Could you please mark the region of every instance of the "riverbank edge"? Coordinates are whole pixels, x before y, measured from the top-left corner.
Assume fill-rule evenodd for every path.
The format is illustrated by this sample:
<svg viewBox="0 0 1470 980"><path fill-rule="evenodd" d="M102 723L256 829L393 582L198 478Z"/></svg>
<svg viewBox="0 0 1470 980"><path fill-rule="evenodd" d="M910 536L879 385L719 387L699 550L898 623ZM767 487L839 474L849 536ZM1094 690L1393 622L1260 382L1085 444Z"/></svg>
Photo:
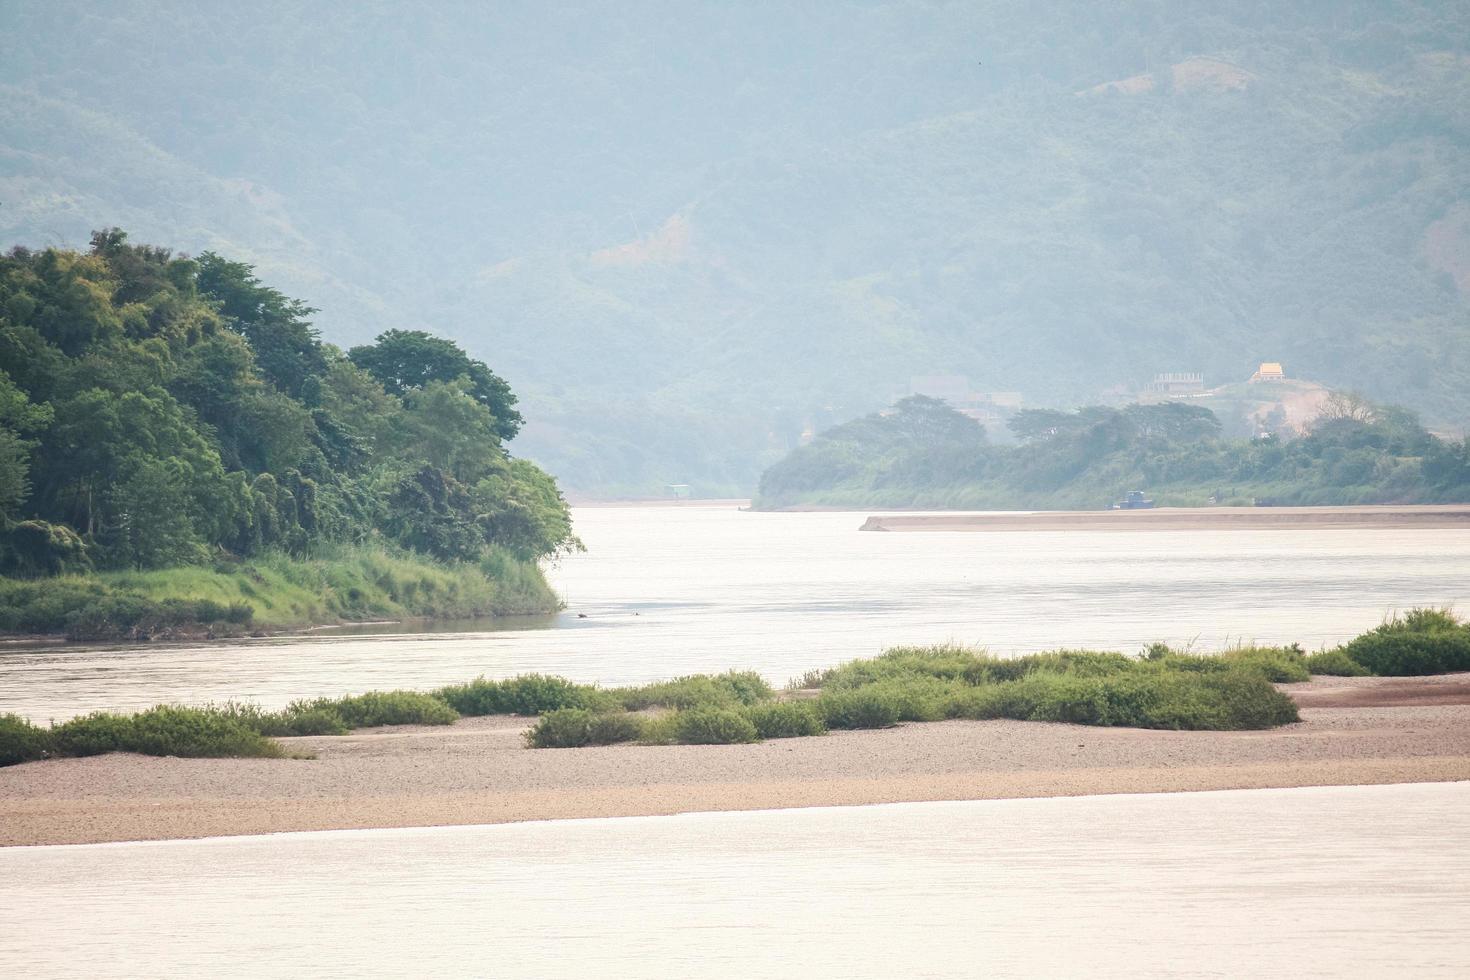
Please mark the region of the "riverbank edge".
<svg viewBox="0 0 1470 980"><path fill-rule="evenodd" d="M1184 732L1012 721L944 721L741 745L618 746L527 752L521 742L531 719L509 716L470 717L453 726L361 729L347 736L280 739L290 749L318 753L318 759L178 759L119 754L28 763L0 770L0 847L182 839L313 831L478 825L531 821L897 803L1406 783L1470 781L1470 682L1461 674L1416 678L1326 677L1280 686L1301 705L1303 722L1266 731Z"/></svg>
<svg viewBox="0 0 1470 980"><path fill-rule="evenodd" d="M863 531L909 532L966 531L1143 531L1186 530L1361 530L1448 529L1470 530L1470 505L1378 505L1370 506L1235 508L1160 508L1108 511L1039 511L976 513L909 513L869 516L859 529Z"/></svg>
<svg viewBox="0 0 1470 980"><path fill-rule="evenodd" d="M957 774L881 778L719 783L677 783L585 789L506 792L491 791L343 799L255 798L249 800L149 797L100 804L86 800L23 800L4 803L0 848L184 840L310 832L494 825L511 823L893 804L1372 785L1470 782L1470 757L1394 757L1323 762L1167 768L1147 767L993 774Z"/></svg>
<svg viewBox="0 0 1470 980"><path fill-rule="evenodd" d="M0 578L0 602L12 607L0 611L0 647L69 642L189 642L298 633L360 624L434 621L553 614L565 608L537 563L498 555L479 564L439 562L413 553L376 546L336 546L309 558L276 553L208 566L185 566L146 571L73 574L36 579Z"/></svg>

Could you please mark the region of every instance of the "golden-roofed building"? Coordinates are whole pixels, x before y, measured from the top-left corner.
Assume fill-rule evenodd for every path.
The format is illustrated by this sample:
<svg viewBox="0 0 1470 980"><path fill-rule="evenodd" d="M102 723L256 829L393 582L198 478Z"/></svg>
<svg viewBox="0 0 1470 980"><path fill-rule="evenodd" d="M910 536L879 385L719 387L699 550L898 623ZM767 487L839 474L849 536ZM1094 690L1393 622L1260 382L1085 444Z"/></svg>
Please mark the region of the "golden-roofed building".
<svg viewBox="0 0 1470 980"><path fill-rule="evenodd" d="M1250 382L1272 382L1286 380L1282 364L1278 362L1262 362L1257 370L1250 378Z"/></svg>

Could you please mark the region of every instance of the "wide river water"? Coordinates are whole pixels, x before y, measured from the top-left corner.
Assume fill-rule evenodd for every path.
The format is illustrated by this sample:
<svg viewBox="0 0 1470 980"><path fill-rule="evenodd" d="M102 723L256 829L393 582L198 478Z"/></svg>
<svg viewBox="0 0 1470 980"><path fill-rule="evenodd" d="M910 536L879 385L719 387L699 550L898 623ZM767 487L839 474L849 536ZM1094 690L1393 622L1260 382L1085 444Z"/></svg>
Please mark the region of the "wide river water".
<svg viewBox="0 0 1470 980"><path fill-rule="evenodd" d="M1470 976L1470 783L908 805L0 850L0 976L427 976L566 977L1379 976ZM1154 639L1211 650L1235 641L1298 642L1310 649L1344 640L1407 606L1461 603L1470 595L1470 533L1459 531L1313 530L1162 532L858 533L864 514L752 514L722 504L578 509L578 529L590 548L552 570L568 611L536 621L359 628L239 642L143 646L53 646L0 652L0 708L44 720L91 710L246 697L272 706L299 697L543 671L613 685L733 667L756 669L775 682L895 644L959 641L1010 654L1069 645L1134 651Z"/></svg>
<svg viewBox="0 0 1470 980"><path fill-rule="evenodd" d="M1470 975L1470 783L894 805L429 829L315 833L192 841L0 850L0 973L12 977L792 977L1462 977Z"/></svg>
<svg viewBox="0 0 1470 980"><path fill-rule="evenodd" d="M1155 639L1207 650L1238 641L1298 642L1309 650L1349 638L1407 606L1461 604L1470 598L1470 530L1309 530L859 533L862 513L751 514L729 504L578 508L575 526L589 548L551 569L551 580L568 604L562 615L512 622L362 627L252 640L175 645L54 646L0 652L0 708L43 722L99 709L133 710L159 703L243 699L279 707L293 698L399 687L427 688L484 675L497 678L536 670L604 684L638 683L694 672L754 668L778 685L808 670L879 652L890 645L953 641L983 645L1002 655L1068 646L1135 651Z"/></svg>

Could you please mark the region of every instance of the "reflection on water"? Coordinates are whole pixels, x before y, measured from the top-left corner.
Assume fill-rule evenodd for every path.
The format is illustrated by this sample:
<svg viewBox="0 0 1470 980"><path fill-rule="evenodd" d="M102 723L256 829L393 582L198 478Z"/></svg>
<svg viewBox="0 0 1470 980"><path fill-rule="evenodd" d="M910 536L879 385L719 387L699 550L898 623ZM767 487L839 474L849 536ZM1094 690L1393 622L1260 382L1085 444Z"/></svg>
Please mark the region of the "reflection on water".
<svg viewBox="0 0 1470 980"><path fill-rule="evenodd" d="M750 667L777 682L894 644L954 641L983 644L1002 654L1070 645L1135 650L1155 639L1213 649L1235 640L1301 643L1309 649L1356 635L1397 607L1462 602L1470 595L1470 532L1459 530L1282 530L1155 532L858 533L863 513L757 514L721 506L579 508L576 528L591 550L566 560L551 574L569 609L559 616L504 624L460 624L459 629L365 626L284 638L178 646L49 649L0 653L0 708L43 720L101 708L134 709L169 699L190 702L244 697L277 707L293 697L339 694L384 687L429 687L476 677L543 671L609 684L638 683L691 672Z"/></svg>
<svg viewBox="0 0 1470 980"><path fill-rule="evenodd" d="M907 977L1046 976L1461 977L1470 969L1465 923L1470 915L1470 783L925 804L433 829L303 834L182 842L0 850L0 971L12 976L599 976Z"/></svg>

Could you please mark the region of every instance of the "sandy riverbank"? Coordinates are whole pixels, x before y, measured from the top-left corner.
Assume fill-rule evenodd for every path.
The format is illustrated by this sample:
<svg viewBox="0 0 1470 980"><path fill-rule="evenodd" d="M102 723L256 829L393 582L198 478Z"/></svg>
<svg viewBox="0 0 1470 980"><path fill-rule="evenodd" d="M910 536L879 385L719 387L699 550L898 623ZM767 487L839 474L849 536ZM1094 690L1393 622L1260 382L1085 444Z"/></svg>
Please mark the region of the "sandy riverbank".
<svg viewBox="0 0 1470 980"><path fill-rule="evenodd" d="M525 750L519 740L527 722L513 718L467 719L451 727L366 730L344 737L285 740L318 753L317 760L192 760L121 755L47 761L0 769L0 845L45 844L196 837L308 830L492 823L528 820L872 803L1458 780L1470 780L1470 676L1420 679L1325 678L1286 687L1303 703L1303 723L1272 731L1183 733L997 721L956 721L735 746L620 746L571 750Z"/></svg>
<svg viewBox="0 0 1470 980"><path fill-rule="evenodd" d="M869 517L860 529L867 531L1053 531L1278 529L1282 530L1365 529L1470 529L1470 505L1407 505L1346 507L1166 508L1126 511L1060 511L883 515Z"/></svg>

